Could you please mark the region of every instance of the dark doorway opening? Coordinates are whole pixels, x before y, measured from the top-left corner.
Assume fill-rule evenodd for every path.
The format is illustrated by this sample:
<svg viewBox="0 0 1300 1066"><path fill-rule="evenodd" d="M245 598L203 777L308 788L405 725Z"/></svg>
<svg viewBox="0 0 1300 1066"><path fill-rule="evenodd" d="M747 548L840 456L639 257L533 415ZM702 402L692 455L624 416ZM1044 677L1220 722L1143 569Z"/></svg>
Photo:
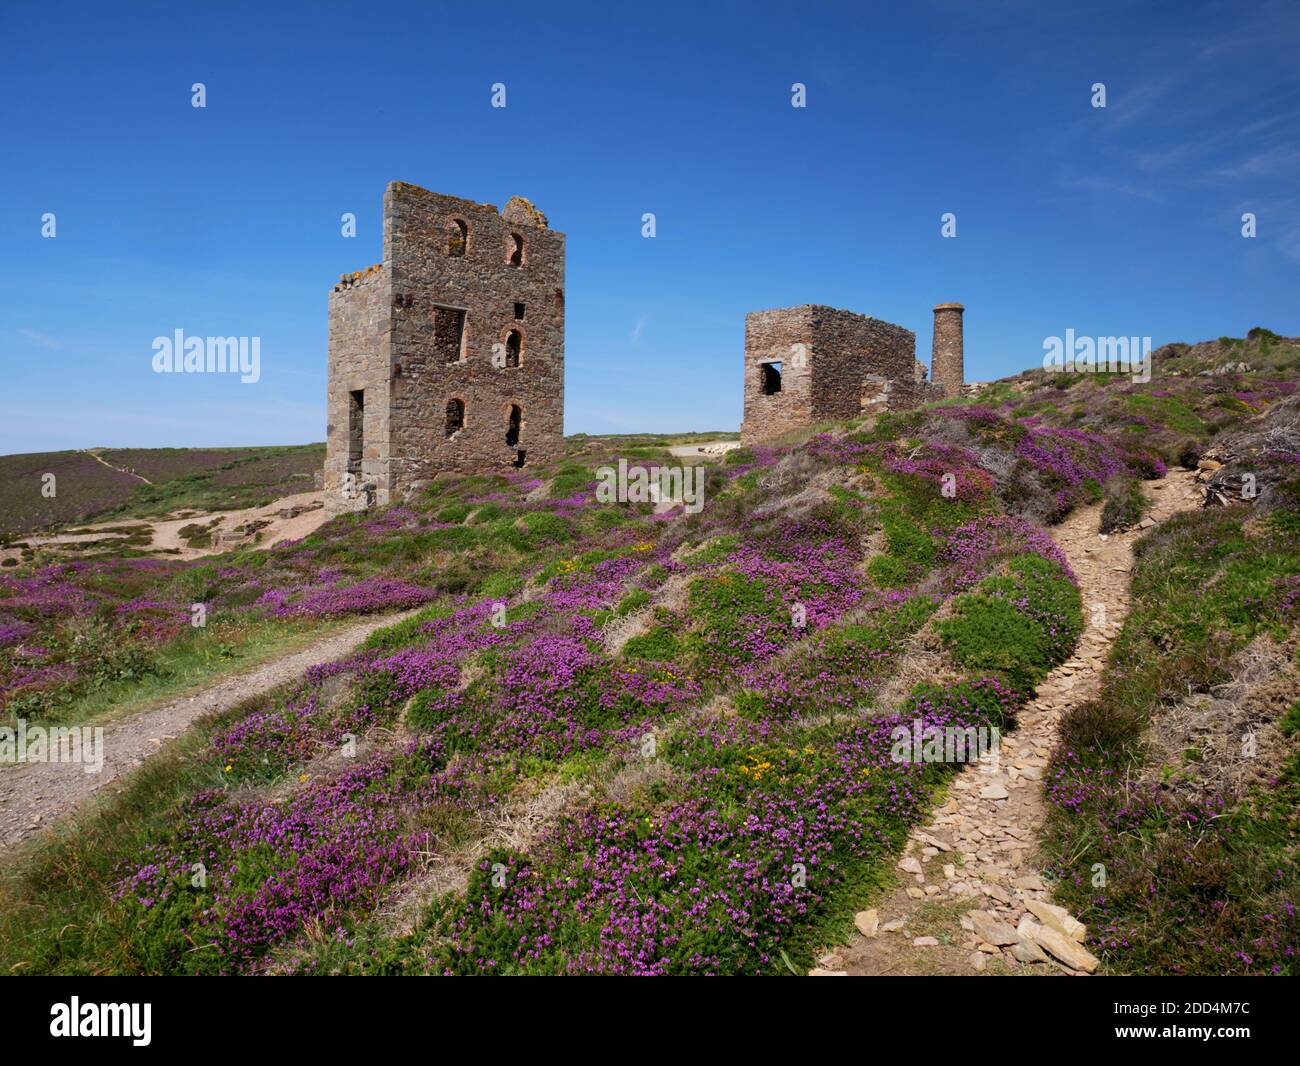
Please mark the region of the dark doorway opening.
<svg viewBox="0 0 1300 1066"><path fill-rule="evenodd" d="M772 395L781 391L782 383L781 378L782 364L779 362L761 363L762 385L762 390L765 395Z"/></svg>
<svg viewBox="0 0 1300 1066"><path fill-rule="evenodd" d="M516 367L520 366L521 359L522 337L518 330L511 330L507 336L506 341L505 366L510 367Z"/></svg>
<svg viewBox="0 0 1300 1066"><path fill-rule="evenodd" d="M508 417L506 436L506 442L508 446L513 447L518 443L522 424L522 411L519 405L511 405Z"/></svg>
<svg viewBox="0 0 1300 1066"><path fill-rule="evenodd" d="M364 390L349 391L348 436L348 454L347 471L356 474L361 473L364 439Z"/></svg>

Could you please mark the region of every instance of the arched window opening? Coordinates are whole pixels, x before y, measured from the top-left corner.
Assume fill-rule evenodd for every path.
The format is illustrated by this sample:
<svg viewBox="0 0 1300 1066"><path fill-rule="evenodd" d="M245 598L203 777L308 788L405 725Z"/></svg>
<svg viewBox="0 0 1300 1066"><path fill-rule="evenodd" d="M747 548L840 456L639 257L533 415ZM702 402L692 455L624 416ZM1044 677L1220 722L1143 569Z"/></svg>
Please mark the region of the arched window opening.
<svg viewBox="0 0 1300 1066"><path fill-rule="evenodd" d="M522 336L518 330L512 330L507 334L505 348L505 366L510 367L517 367L521 365Z"/></svg>
<svg viewBox="0 0 1300 1066"><path fill-rule="evenodd" d="M517 445L520 436L522 421L522 411L520 406L511 404L508 415L506 437L506 444L511 447Z"/></svg>
<svg viewBox="0 0 1300 1066"><path fill-rule="evenodd" d="M467 223L460 219L452 218L447 225L447 234L448 238L447 255L450 258L464 257L467 249L468 233Z"/></svg>
<svg viewBox="0 0 1300 1066"><path fill-rule="evenodd" d="M447 401L446 410L446 418L445 437L450 438L463 429L465 424L465 406L463 401L458 398L453 398Z"/></svg>
<svg viewBox="0 0 1300 1066"><path fill-rule="evenodd" d="M507 243L507 264L513 267L518 267L522 266L524 251L524 241L521 235L514 233L510 233Z"/></svg>

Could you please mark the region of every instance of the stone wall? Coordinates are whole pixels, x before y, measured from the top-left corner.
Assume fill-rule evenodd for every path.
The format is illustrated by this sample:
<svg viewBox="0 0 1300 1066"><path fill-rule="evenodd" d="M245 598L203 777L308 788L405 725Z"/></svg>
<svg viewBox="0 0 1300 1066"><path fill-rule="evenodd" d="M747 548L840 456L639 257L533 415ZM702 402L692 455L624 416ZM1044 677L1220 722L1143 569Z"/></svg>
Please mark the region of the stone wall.
<svg viewBox="0 0 1300 1066"><path fill-rule="evenodd" d="M443 470L470 473L507 467L556 458L563 445L564 265L565 241L527 201L512 198L504 210L394 182L385 197L385 261L392 274L392 467L394 483L413 489ZM455 399L464 404L464 428L447 437L447 404ZM450 312L463 312L458 360L448 338ZM512 411L517 406L521 415L517 443L507 443ZM465 234L462 255L447 255L462 228Z"/></svg>
<svg viewBox="0 0 1300 1066"><path fill-rule="evenodd" d="M887 409L893 411L902 411L911 410L926 404L938 402L945 398L945 393L942 387L936 383L888 379L887 384Z"/></svg>
<svg viewBox="0 0 1300 1066"><path fill-rule="evenodd" d="M861 385L867 375L879 375L893 382L914 379L915 335L912 331L872 317L827 307L812 307L812 364L814 368L813 417L814 422L838 421L859 416L861 409Z"/></svg>
<svg viewBox="0 0 1300 1066"><path fill-rule="evenodd" d="M819 305L801 306L747 314L744 365L744 414L740 438L747 443L768 440L805 425L856 418L875 397L890 398L891 406L906 394L867 383L872 375L886 382L915 383L915 333L875 318ZM782 362L781 392L770 395L764 394L764 363Z"/></svg>
<svg viewBox="0 0 1300 1066"><path fill-rule="evenodd" d="M327 393L327 438L324 483L325 495L335 509L344 509L365 497L358 491L344 497L345 474L349 471L355 428L352 412L355 393L362 393L361 464L352 470L351 486L359 490L363 484L374 484L376 493L388 496L389 292L388 274L380 264L361 272L343 276L330 294L329 303Z"/></svg>
<svg viewBox="0 0 1300 1066"><path fill-rule="evenodd" d="M770 439L810 423L813 419L813 389L811 363L811 307L797 307L749 313L745 320L744 379L744 404L741 439L745 443ZM780 391L767 395L764 391L764 364L780 364Z"/></svg>
<svg viewBox="0 0 1300 1066"><path fill-rule="evenodd" d="M375 502L385 504L417 490L441 472L473 473L528 465L558 457L563 444L564 274L565 240L527 200L512 197L503 210L398 182L389 185L384 200L384 260L381 268L345 278L331 298L326 490L336 495L347 465L348 403L351 391L366 389L363 474L376 485ZM448 404L464 405L462 427L449 434Z"/></svg>

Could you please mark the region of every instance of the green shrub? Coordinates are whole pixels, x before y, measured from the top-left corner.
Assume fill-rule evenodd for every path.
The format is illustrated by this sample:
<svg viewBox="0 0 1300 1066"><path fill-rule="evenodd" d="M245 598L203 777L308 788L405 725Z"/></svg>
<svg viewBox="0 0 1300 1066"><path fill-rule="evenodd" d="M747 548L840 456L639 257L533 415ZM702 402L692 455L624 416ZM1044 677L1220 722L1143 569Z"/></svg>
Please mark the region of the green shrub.
<svg viewBox="0 0 1300 1066"><path fill-rule="evenodd" d="M1298 700L1289 707L1287 711L1279 721L1278 726L1284 735L1291 736L1300 731L1300 700Z"/></svg>
<svg viewBox="0 0 1300 1066"><path fill-rule="evenodd" d="M1138 524L1149 504L1139 482L1135 478L1119 477L1110 480L1105 487L1105 501L1101 515L1100 532L1109 533L1134 527Z"/></svg>
<svg viewBox="0 0 1300 1066"><path fill-rule="evenodd" d="M565 518L546 512L529 512L519 517L516 521L525 527L533 545L561 542L570 536L572 529L571 525Z"/></svg>
<svg viewBox="0 0 1300 1066"><path fill-rule="evenodd" d="M905 562L890 555L878 554L869 561L866 572L879 587L886 589L897 589L907 585L911 570Z"/></svg>
<svg viewBox="0 0 1300 1066"><path fill-rule="evenodd" d="M617 606L615 613L619 616L625 616L635 611L649 603L651 599L650 593L643 589L633 589L624 596Z"/></svg>
<svg viewBox="0 0 1300 1066"><path fill-rule="evenodd" d="M958 664L975 671L996 671L1004 674L1012 687L1023 691L1031 689L1050 671L1069 656L1083 628L1079 591L1052 562L1037 555L1019 555L1008 562L1007 575L987 578L973 590L953 600L954 617L939 623L939 631L948 649Z"/></svg>
<svg viewBox="0 0 1300 1066"><path fill-rule="evenodd" d="M932 565L936 552L936 546L933 538L916 524L896 511L888 510L882 513L881 520L886 537L888 554L913 569L927 569Z"/></svg>
<svg viewBox="0 0 1300 1066"><path fill-rule="evenodd" d="M421 731L429 731L450 717L453 712L446 702L446 694L442 689L432 688L420 691L411 699L407 712L407 721L412 728Z"/></svg>
<svg viewBox="0 0 1300 1066"><path fill-rule="evenodd" d="M484 579L478 590L482 596L493 599L506 599L518 592L524 586L524 577L514 569L495 573Z"/></svg>
<svg viewBox="0 0 1300 1066"><path fill-rule="evenodd" d="M548 494L549 498L558 499L571 497L589 488L595 478L593 474L586 470L576 470L569 472L559 473L553 478Z"/></svg>
<svg viewBox="0 0 1300 1066"><path fill-rule="evenodd" d="M454 502L443 506L436 514L437 521L447 523L458 523L463 521L474 508L474 505L462 502Z"/></svg>
<svg viewBox="0 0 1300 1066"><path fill-rule="evenodd" d="M733 534L726 534L716 538L690 554L685 558L693 566L704 566L723 561L735 551L740 542L740 536Z"/></svg>
<svg viewBox="0 0 1300 1066"><path fill-rule="evenodd" d="M673 660L681 653L681 647L673 631L667 627L658 626L644 634L632 637L624 644L623 653L625 657L633 659L643 659L664 662Z"/></svg>
<svg viewBox="0 0 1300 1066"><path fill-rule="evenodd" d="M422 635L422 628L432 620L450 616L453 612L453 608L446 605L435 605L423 609L414 615L394 624L374 631L367 636L361 645L362 649L396 650L416 642Z"/></svg>

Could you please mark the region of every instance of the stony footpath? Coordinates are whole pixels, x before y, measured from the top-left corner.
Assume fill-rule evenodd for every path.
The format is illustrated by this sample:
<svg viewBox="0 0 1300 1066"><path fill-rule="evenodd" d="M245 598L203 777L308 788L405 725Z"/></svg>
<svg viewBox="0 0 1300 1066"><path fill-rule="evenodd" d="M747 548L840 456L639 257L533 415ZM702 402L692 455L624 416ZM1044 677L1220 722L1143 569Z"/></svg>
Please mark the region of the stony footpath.
<svg viewBox="0 0 1300 1066"><path fill-rule="evenodd" d="M1051 673L1019 716L1016 730L1002 737L997 763L970 765L953 779L946 801L935 810L929 823L915 830L898 865L901 885L890 897L856 916L853 942L826 951L811 975L954 974L1028 972L1081 975L1095 972L1099 962L1084 946L1088 930L1050 899L1050 889L1036 863L1036 844L1046 813L1041 783L1064 713L1098 693L1105 659L1126 615L1133 542L1150 527L1176 513L1199 506L1203 495L1192 473L1179 470L1145 486L1154 505L1138 529L1107 536L1098 533L1101 505L1080 509L1052 532L1079 579L1086 628L1074 656Z"/></svg>
<svg viewBox="0 0 1300 1066"><path fill-rule="evenodd" d="M120 791L125 784L119 779L163 749L202 716L225 711L299 677L310 667L352 654L371 633L417 613L413 610L366 618L317 641L305 649L280 656L213 683L194 694L181 696L103 727L102 742L96 745L103 758L99 772L86 772L86 766L69 762L43 762L0 766L0 855L41 831L50 829L100 790Z"/></svg>

